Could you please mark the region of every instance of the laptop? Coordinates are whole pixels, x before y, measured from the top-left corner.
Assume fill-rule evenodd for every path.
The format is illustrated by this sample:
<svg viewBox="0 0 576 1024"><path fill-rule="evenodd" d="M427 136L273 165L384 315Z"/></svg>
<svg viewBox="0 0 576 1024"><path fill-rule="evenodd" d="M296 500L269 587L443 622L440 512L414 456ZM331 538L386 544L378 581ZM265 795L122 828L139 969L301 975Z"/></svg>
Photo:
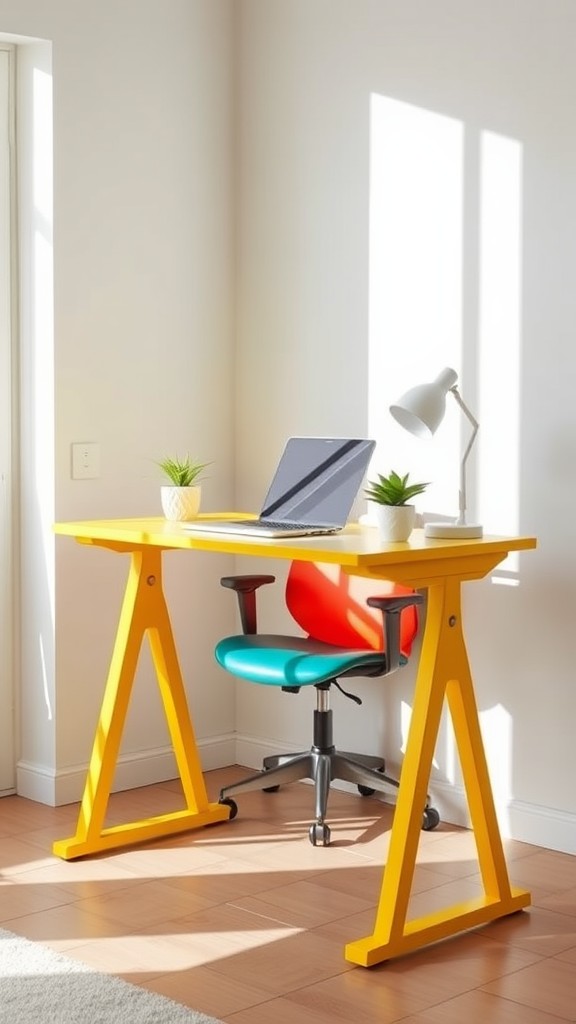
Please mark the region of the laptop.
<svg viewBox="0 0 576 1024"><path fill-rule="evenodd" d="M260 515L252 520L238 519L206 521L198 520L180 523L183 528L194 532L235 534L252 537L273 538L302 537L337 533L345 526L375 446L374 440L306 437L290 437L287 442L267 493Z"/></svg>

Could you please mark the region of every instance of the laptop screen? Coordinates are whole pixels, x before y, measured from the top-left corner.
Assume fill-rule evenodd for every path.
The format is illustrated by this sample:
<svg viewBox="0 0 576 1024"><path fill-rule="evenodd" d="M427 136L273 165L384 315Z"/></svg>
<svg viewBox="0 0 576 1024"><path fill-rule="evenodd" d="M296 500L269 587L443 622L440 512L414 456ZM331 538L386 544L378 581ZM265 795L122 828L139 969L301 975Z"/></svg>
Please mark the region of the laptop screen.
<svg viewBox="0 0 576 1024"><path fill-rule="evenodd" d="M345 525L375 446L375 441L363 439L293 437L288 440L265 500L260 519L340 528Z"/></svg>

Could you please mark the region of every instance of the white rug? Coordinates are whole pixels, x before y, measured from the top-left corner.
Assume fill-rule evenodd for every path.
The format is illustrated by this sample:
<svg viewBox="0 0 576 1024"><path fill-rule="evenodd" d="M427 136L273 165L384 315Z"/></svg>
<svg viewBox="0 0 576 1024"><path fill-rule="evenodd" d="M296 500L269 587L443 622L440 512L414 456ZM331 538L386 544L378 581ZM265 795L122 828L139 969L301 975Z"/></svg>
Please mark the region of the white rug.
<svg viewBox="0 0 576 1024"><path fill-rule="evenodd" d="M0 929L0 1024L220 1024L216 1019L191 1010L164 997L132 985L118 978L97 972L48 948Z"/></svg>

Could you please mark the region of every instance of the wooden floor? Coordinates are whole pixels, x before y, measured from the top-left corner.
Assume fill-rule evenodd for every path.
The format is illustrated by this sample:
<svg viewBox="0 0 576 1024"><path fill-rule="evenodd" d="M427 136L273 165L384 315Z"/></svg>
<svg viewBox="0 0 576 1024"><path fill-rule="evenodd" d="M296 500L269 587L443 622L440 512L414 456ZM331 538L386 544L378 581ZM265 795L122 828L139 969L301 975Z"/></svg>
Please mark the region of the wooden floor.
<svg viewBox="0 0 576 1024"><path fill-rule="evenodd" d="M391 810L376 800L333 790L329 804L333 841L329 848L313 848L306 837L312 806L312 790L306 784L294 784L275 794L251 793L240 798L238 819L169 840L74 862L65 863L51 856L51 842L74 834L78 807L50 808L11 796L0 801L0 926L61 951L100 970L112 973L233 1024L390 1024L553 1024L576 1020L576 858L516 842L506 842L511 881L532 891L533 908L404 958L368 970L345 962L344 943L371 933L391 824ZM422 833L411 908L412 917L480 891L473 837L466 831L442 823L436 832ZM182 807L178 781L115 795L110 802L110 824ZM242 775L242 769L227 769L207 774L210 795L216 800L220 786Z"/></svg>

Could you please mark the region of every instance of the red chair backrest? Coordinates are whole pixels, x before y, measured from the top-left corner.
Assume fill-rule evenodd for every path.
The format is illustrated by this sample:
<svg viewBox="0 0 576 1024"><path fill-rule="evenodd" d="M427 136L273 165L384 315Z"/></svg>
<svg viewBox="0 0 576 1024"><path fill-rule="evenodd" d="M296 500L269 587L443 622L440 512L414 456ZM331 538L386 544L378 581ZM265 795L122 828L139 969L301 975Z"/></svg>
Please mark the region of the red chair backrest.
<svg viewBox="0 0 576 1024"><path fill-rule="evenodd" d="M296 561L291 564L286 587L286 604L293 618L310 637L336 646L375 650L382 650L384 646L382 613L366 604L366 597L413 593L412 589L388 581L348 575L338 565ZM408 607L401 614L401 652L408 656L418 628L418 616L416 607Z"/></svg>

